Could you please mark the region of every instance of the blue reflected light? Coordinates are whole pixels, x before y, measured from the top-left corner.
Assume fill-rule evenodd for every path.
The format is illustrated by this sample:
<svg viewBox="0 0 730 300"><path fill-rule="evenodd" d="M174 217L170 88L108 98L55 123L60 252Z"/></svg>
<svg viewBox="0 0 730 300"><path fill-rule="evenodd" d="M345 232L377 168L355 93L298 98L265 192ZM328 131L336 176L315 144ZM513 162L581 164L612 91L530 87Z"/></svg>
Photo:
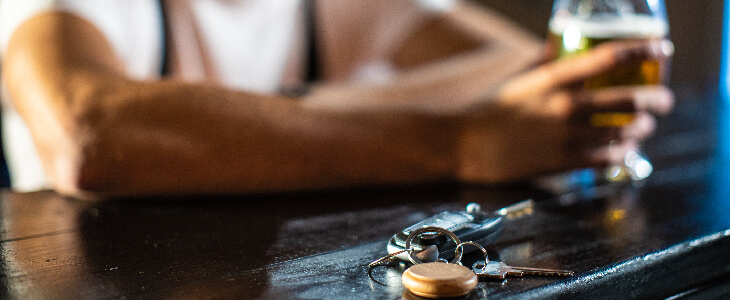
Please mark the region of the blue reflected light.
<svg viewBox="0 0 730 300"><path fill-rule="evenodd" d="M723 112L726 107L727 103L730 99L728 98L730 94L728 90L730 86L728 80L730 80L730 77L728 73L728 65L730 58L729 56L730 54L728 47L730 36L730 0L725 0L724 3L723 25L722 50L721 66L720 85L720 92L722 99L722 104Z"/></svg>
<svg viewBox="0 0 730 300"><path fill-rule="evenodd" d="M730 39L730 0L725 0L724 3L722 48L721 69L719 87L720 101L719 106L718 127L718 158L722 164L728 162L728 158L730 149L730 114L728 111L730 107L730 72L729 68L730 58L730 51L729 47Z"/></svg>
<svg viewBox="0 0 730 300"><path fill-rule="evenodd" d="M730 164L730 83L729 69L730 57L730 0L725 0L724 5L722 41L721 74L720 73L719 91L720 99L718 105L718 129L715 171L712 193L712 201L719 216L727 216L730 212L730 170L727 169Z"/></svg>

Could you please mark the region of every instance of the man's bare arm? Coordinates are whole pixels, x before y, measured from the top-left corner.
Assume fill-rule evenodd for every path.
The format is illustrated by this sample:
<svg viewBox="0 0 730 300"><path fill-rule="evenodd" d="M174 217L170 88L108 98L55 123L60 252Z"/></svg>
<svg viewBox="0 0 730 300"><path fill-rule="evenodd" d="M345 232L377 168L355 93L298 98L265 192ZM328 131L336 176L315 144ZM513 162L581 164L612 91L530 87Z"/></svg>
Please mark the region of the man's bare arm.
<svg viewBox="0 0 730 300"><path fill-rule="evenodd" d="M53 177L57 190L68 194L127 195L131 194L226 193L404 183L443 180L486 182L513 180L571 168L607 165L619 156L605 152L607 141L616 140L628 146L653 132L653 113L666 113L672 105L671 93L662 87L623 87L605 91L583 92L574 90L575 83L618 65L646 59L665 60L668 54L656 43L611 43L578 58L545 65L514 77L502 90L488 84L481 87L478 74L487 74L487 58L480 57L478 51L409 70L391 84L365 85L339 84L317 88L304 101L233 91L218 86L170 81L137 81L127 78L104 37L90 24L65 13L48 13L26 22L12 37L4 63L4 78L17 108L28 123L47 172ZM595 128L576 122L577 115L618 108L636 111L638 121L620 128ZM454 100L459 106L441 105L435 94ZM459 78L468 79L476 87L452 88L462 82ZM341 105L347 102L366 103L362 105ZM489 89L490 95L479 96Z"/></svg>
<svg viewBox="0 0 730 300"><path fill-rule="evenodd" d="M453 126L441 119L402 111L384 112L313 109L292 99L233 91L216 86L169 81L134 81L125 77L121 66L104 37L89 23L65 13L47 13L31 19L17 30L11 40L4 64L5 79L15 105L29 125L44 165L60 192L75 194L85 191L106 194L211 193L263 191L441 180L451 178L453 170Z"/></svg>
<svg viewBox="0 0 730 300"><path fill-rule="evenodd" d="M373 29L361 28L354 32L373 40L376 49L367 48L350 56L352 60L364 62L387 62L395 68L397 73L386 81L373 84L354 82L346 79L348 72L357 72L357 66L352 67L352 61L340 62L337 55L324 58L326 67L335 68L334 84L315 86L309 100L315 99L325 106L331 107L344 106L351 107L376 106L380 108L391 106L415 105L420 109L442 112L468 109L476 103L494 100L488 95L493 95L507 80L536 65L542 60L543 46L542 41L518 25L485 7L466 1L457 1L449 11L420 15L407 26L396 19L406 17L395 13L395 19L388 19L387 14L354 13L349 8L330 12L332 18L364 18L355 23L371 24L392 23L396 32L405 31L409 32L403 39L391 41L386 50L381 50L381 39L374 36ZM391 6L393 10L407 2L375 1L380 5ZM337 37L324 29L324 37ZM346 41L334 40L335 45L347 44ZM393 35L383 31L382 35Z"/></svg>

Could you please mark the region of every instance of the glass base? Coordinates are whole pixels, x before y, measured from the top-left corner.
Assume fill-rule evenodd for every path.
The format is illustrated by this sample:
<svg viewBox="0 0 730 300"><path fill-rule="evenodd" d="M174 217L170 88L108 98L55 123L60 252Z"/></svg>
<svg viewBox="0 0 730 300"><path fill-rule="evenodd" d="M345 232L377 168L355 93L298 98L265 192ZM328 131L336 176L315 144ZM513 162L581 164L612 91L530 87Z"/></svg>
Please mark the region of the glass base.
<svg viewBox="0 0 730 300"><path fill-rule="evenodd" d="M575 191L613 183L630 183L636 186L640 186L653 173L653 166L646 156L638 148L630 151L625 155L623 164L611 166L604 169L581 169L547 176L537 179L535 183L537 187L555 194L564 194Z"/></svg>

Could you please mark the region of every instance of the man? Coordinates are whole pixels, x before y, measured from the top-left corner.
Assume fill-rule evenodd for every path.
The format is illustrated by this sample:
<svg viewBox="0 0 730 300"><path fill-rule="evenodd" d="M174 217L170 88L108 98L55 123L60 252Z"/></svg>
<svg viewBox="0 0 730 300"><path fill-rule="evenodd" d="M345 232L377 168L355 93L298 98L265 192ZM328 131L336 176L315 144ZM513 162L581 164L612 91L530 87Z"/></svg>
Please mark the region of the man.
<svg viewBox="0 0 730 300"><path fill-rule="evenodd" d="M158 2L151 0L77 0L5 2L0 7L3 77L8 112L9 135L22 136L19 124L26 124L45 175L31 174L26 187L50 186L61 193L78 196L202 193L232 193L458 180L473 182L503 182L574 168L607 166L654 131L654 114L669 112L673 95L663 86L613 88L593 91L576 90L575 83L625 63L646 58L664 60L672 53L664 42L610 44L575 59L548 64L526 71L540 59L540 42L495 14L467 2L439 0L324 0L305 2L290 0L187 0ZM592 128L586 120L591 113L619 110L636 112L635 122L623 127ZM318 81L302 87L307 69L319 71ZM10 164L14 180L29 165ZM9 155L12 163L30 155L27 151ZM160 77L160 67L166 64L169 76ZM307 55L314 53L316 64L307 64ZM293 96L288 90L307 90Z"/></svg>

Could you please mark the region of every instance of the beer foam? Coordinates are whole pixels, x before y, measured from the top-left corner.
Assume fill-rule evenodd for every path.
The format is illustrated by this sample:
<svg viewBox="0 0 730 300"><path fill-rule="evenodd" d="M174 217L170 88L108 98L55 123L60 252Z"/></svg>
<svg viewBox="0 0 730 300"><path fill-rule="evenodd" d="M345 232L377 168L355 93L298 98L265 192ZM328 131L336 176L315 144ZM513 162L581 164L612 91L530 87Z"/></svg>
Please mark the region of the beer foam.
<svg viewBox="0 0 730 300"><path fill-rule="evenodd" d="M574 28L580 31L580 34L586 37L602 39L613 38L636 38L663 37L667 35L669 30L668 24L665 20L654 18L644 15L632 15L623 15L616 17L596 17L587 19L583 19L572 16L556 16L551 19L549 23L549 29L554 35L561 36L566 30Z"/></svg>

